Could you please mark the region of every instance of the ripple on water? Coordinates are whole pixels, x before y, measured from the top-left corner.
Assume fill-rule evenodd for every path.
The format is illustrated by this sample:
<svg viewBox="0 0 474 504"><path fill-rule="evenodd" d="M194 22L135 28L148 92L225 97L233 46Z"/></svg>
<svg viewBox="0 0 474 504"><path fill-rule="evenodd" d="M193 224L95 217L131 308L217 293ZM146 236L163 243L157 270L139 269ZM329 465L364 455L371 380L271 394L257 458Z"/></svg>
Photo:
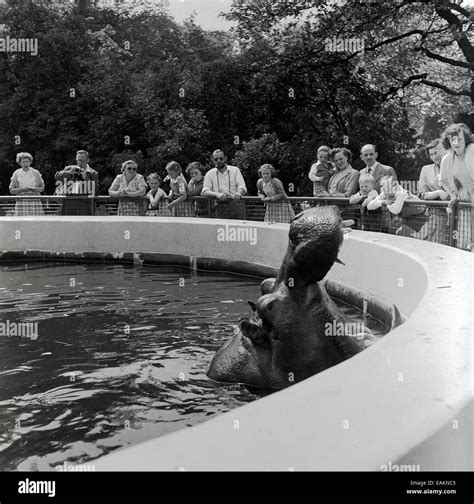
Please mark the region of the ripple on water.
<svg viewBox="0 0 474 504"><path fill-rule="evenodd" d="M0 339L0 423L3 427L0 439L0 470L50 470L63 463L82 464L118 448L161 435L201 422L210 416L246 403L256 397L245 390L224 396L206 379L205 372L215 351L232 332L235 321L249 313L247 305L239 301L257 293L259 280L228 275L193 273L186 269L162 267L136 269L120 265L72 265L62 264L31 268L5 267L0 268L0 319L22 322L38 322L39 338L34 341L17 338ZM230 311L222 311L218 299L232 299L236 306ZM185 288L178 288L179 278L185 278ZM75 278L75 286L71 287L71 278Z"/></svg>
<svg viewBox="0 0 474 504"><path fill-rule="evenodd" d="M210 361L222 342L234 333L236 321L251 315L246 299L258 299L260 279L214 273L195 273L183 268L161 267L134 268L126 265L35 263L27 266L0 266L0 319L22 322L38 322L38 339L0 338L0 453L0 470L51 470L67 464L85 464L116 449L159 436L203 421L211 416L245 404L257 397L242 386L218 387L210 382L205 374ZM350 307L342 307L347 315L354 317L356 311ZM184 277L184 287L178 287Z"/></svg>

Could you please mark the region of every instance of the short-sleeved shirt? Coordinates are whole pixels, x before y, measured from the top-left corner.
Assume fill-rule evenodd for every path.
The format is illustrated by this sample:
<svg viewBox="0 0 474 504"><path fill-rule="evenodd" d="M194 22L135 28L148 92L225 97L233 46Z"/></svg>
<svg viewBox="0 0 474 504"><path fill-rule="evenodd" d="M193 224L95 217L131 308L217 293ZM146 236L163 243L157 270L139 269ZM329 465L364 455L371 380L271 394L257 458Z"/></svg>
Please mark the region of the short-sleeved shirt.
<svg viewBox="0 0 474 504"><path fill-rule="evenodd" d="M159 195L159 200L157 204L157 205L165 198L166 200L167 196L166 193L160 187L159 189L158 187L157 192L154 196L155 198L157 193L158 197ZM146 195L146 197L149 201L149 209L156 208L152 206L151 199L152 195L152 191L149 191Z"/></svg>
<svg viewBox="0 0 474 504"><path fill-rule="evenodd" d="M131 191L137 191L141 189L146 189L147 187L146 182L144 178L141 174L137 174L132 178L128 184L123 174L119 174L115 179L109 189L115 191L128 189Z"/></svg>
<svg viewBox="0 0 474 504"><path fill-rule="evenodd" d="M175 179L171 179L170 177L170 181L171 195L173 199L175 199L181 196L186 195L187 195L187 183L183 175L181 174Z"/></svg>
<svg viewBox="0 0 474 504"><path fill-rule="evenodd" d="M10 184L10 188L24 188L32 186L37 187L44 187L44 183L39 171L31 167L26 171L22 168L16 169L12 176ZM40 192L38 191L35 193L30 193L27 195L40 194Z"/></svg>
<svg viewBox="0 0 474 504"><path fill-rule="evenodd" d="M216 167L206 173L203 186L202 195L209 191L221 193L226 192L232 195L236 194L240 190L240 194L246 194L247 190L243 177L239 168L231 165L226 165L226 169L222 174Z"/></svg>

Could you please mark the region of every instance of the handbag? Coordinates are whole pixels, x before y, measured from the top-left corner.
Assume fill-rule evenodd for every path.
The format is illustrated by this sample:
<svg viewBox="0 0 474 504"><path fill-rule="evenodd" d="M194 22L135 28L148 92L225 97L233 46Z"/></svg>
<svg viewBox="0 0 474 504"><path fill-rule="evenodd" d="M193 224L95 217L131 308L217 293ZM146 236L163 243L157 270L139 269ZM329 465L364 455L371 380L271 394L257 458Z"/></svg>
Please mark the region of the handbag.
<svg viewBox="0 0 474 504"><path fill-rule="evenodd" d="M411 194L410 197L411 201L406 202L403 206L402 210L400 214L403 220L403 223L418 233L423 226L429 218L428 207L424 204L414 203L410 202L414 200L417 201L421 201L419 198Z"/></svg>

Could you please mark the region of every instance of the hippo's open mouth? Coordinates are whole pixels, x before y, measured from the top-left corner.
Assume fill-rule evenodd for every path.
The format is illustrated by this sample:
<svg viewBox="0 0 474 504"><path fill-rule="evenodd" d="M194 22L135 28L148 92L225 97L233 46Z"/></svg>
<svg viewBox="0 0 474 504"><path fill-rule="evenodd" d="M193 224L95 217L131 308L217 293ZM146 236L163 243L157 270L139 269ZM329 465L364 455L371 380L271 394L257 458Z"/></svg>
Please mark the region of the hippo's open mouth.
<svg viewBox="0 0 474 504"><path fill-rule="evenodd" d="M249 340L253 344L258 346L269 345L270 341L269 335L272 328L272 323L266 316L258 311L256 304L252 301L247 301L254 313L251 319L245 318L240 319L240 324L239 324L242 335Z"/></svg>
<svg viewBox="0 0 474 504"><path fill-rule="evenodd" d="M290 225L288 248L276 278L270 278L263 281L260 288L261 295L256 303L248 301L254 315L240 320L238 333L219 349L211 362L208 374L209 378L222 383L242 383L248 386L264 388L283 388L334 365L358 352L359 348L350 342L341 343L335 338L328 338L324 327L335 320L344 320L344 316L330 300L320 283L337 260L345 233L352 222L342 220L338 207L319 207L309 209L295 217Z"/></svg>

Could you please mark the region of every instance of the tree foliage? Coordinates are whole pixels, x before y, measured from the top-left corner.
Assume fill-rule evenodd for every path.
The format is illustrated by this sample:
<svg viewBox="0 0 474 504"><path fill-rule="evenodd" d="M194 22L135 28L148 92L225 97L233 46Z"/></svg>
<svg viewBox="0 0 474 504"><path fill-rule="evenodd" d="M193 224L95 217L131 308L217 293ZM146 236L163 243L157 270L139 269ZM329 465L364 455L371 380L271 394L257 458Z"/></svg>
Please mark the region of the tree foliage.
<svg viewBox="0 0 474 504"><path fill-rule="evenodd" d="M102 2L53 3L11 0L0 6L0 37L37 38L39 54L0 52L0 181L5 195L15 163L15 152L30 151L47 184L47 194L54 191L53 173L73 161L76 149L88 149L92 155L91 163L107 181L116 174L122 160L133 158L139 162L141 173L162 172L166 163L175 159L184 166L197 159L206 165L214 148L223 148L233 162L243 169L251 193L255 194L256 169L265 162L274 164L287 187L289 183L311 194L306 175L319 145L347 146L356 154L364 143L376 143L383 163L394 165L402 179L418 177L421 144L439 133L456 115L470 121L468 114L472 92L465 77L472 69L472 48L469 32L472 10L464 9L459 1L431 0L395 0L385 4L368 1L273 2L269 0L246 2L236 0L228 17L238 23L231 33L203 31L192 18L179 25L167 14L166 3ZM326 41L332 37L358 38L364 41L364 54L327 51ZM363 167L357 155L352 165Z"/></svg>

